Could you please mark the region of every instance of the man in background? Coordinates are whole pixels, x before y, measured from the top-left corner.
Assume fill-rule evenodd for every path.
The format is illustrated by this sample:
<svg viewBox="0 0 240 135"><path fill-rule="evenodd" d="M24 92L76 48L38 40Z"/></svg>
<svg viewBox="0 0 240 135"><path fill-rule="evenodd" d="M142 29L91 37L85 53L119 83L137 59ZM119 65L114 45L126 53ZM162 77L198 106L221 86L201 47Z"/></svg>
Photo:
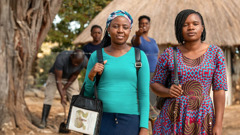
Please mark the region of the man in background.
<svg viewBox="0 0 240 135"><path fill-rule="evenodd" d="M78 80L77 78L82 69L87 67L88 60L83 51L78 49L74 51L64 51L59 54L56 59L53 66L51 67L46 84L45 97L42 112L42 117L41 122L39 126L39 128L43 128L42 129L46 127L48 115L50 111L53 100L56 93L57 89L59 93L61 98L61 104L65 107L67 103L67 99L70 103L73 95L78 95L80 91L79 90L79 85Z"/></svg>
<svg viewBox="0 0 240 135"><path fill-rule="evenodd" d="M101 48L101 44L100 46L101 42L102 32L102 28L98 25L93 25L91 28L91 35L93 39L94 40L83 47L83 52L84 50L85 54L88 58L89 59L92 52Z"/></svg>

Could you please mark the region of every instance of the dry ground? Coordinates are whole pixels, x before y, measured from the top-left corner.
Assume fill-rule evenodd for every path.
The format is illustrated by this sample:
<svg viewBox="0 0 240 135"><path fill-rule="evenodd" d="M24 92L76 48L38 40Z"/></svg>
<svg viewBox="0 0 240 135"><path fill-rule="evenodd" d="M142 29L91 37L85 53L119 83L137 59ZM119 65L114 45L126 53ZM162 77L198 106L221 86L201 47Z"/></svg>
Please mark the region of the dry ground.
<svg viewBox="0 0 240 135"><path fill-rule="evenodd" d="M240 135L240 105L233 105L225 108L225 111L223 125L223 135ZM60 103L59 97L56 97L54 101L50 112L48 121L49 125L45 130L42 131L45 133L35 133L38 135L58 135L58 128L60 124L60 123L64 121L64 113L63 108ZM33 92L26 92L25 100L32 114L34 114L40 121L42 109L43 103L43 92L39 90L33 90ZM72 131L70 135L81 135ZM37 124L40 122L38 121L34 122Z"/></svg>
<svg viewBox="0 0 240 135"><path fill-rule="evenodd" d="M58 133L59 127L62 122L64 122L64 110L61 104L60 103L60 98L58 93L57 93L52 105L51 108L48 118L48 124L47 128L41 131L43 133L35 133L38 135L64 135ZM25 100L27 104L29 109L33 115L37 118L34 122L34 125L39 125L42 113L42 109L43 105L44 95L43 91L34 89L33 91L27 91L25 95ZM80 133L72 132L67 135L81 135ZM68 115L69 103L66 110L66 115Z"/></svg>

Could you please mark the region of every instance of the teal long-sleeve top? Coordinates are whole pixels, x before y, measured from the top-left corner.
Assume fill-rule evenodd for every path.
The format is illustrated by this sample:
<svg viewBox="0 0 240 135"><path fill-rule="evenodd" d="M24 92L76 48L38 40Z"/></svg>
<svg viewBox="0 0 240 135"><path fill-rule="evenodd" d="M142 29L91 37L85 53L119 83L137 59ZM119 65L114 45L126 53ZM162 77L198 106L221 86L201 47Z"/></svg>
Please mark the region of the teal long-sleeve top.
<svg viewBox="0 0 240 135"><path fill-rule="evenodd" d="M148 61L146 56L144 52L140 50L142 66L139 70L137 76L135 64L135 51L133 46L127 53L119 57L115 57L108 54L104 52L104 49L102 49L103 55L103 60L108 62L104 66L104 70L102 74L97 88L98 92L99 99L103 101L103 112L115 113L130 114L140 115L140 127L148 128L149 110L149 93L150 71ZM92 53L88 63L85 79L85 89L84 96L92 97L94 92L93 85L94 87L95 78L93 82L87 77L90 71L97 62L97 55L96 51Z"/></svg>

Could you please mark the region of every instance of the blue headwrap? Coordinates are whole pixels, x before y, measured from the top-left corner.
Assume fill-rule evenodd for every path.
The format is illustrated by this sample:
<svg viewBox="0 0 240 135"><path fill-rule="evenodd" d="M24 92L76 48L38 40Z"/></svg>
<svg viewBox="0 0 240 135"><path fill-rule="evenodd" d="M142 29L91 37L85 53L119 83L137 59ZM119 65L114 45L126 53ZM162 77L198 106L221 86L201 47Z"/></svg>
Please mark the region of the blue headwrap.
<svg viewBox="0 0 240 135"><path fill-rule="evenodd" d="M128 12L122 10L119 10L112 12L107 19L106 27L107 29L112 20L119 16L123 16L124 17L129 21L131 25L130 30L132 28L133 20L131 16Z"/></svg>

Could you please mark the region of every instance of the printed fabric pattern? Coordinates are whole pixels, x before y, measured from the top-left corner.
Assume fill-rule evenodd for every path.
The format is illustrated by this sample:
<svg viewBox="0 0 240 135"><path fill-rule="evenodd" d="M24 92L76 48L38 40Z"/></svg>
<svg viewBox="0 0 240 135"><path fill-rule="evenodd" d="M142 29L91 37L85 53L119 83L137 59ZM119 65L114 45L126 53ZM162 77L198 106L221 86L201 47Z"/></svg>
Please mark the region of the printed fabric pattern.
<svg viewBox="0 0 240 135"><path fill-rule="evenodd" d="M177 47L178 74L179 78L179 82L182 87L183 91L183 95L176 98L170 98L166 100L164 105L156 121L155 121L153 133L155 135L167 135L174 134L181 135L179 134L192 135L207 135L212 134L212 130L215 122L214 115L213 104L210 95L211 85L213 90L227 90L227 84L225 64L224 54L220 48L214 45L210 45L207 51L203 55L196 59L190 59L184 56ZM171 72L171 81L173 84L174 70L174 58L173 47L166 49L164 53L160 57L157 64L156 70L156 74L150 83L155 83L165 84L167 76L167 72Z"/></svg>
<svg viewBox="0 0 240 135"><path fill-rule="evenodd" d="M133 20L131 16L128 12L122 10L118 10L113 12L108 16L106 24L106 28L108 28L108 27L113 19L114 19L119 16L125 17L129 22L131 24L130 28L132 28L133 22Z"/></svg>

